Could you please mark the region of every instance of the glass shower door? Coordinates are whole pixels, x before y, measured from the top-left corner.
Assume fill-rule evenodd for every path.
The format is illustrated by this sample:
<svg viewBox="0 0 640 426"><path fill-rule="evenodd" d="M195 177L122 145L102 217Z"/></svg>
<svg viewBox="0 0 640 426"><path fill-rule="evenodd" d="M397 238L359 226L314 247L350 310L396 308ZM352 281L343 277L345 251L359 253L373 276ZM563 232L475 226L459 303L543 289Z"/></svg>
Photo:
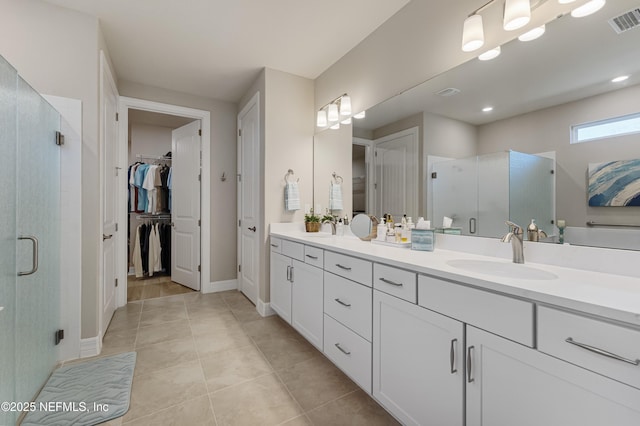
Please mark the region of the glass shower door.
<svg viewBox="0 0 640 426"><path fill-rule="evenodd" d="M60 281L60 151L61 147L56 144L56 133L60 128L60 114L22 79L18 77L17 90L17 168L16 173L17 213L16 218L17 258L17 274L15 322L15 398L19 401L29 401L33 399L56 365L58 355L54 336L60 325L59 305Z"/></svg>
<svg viewBox="0 0 640 426"><path fill-rule="evenodd" d="M0 402L9 401L15 401L15 374L14 367L15 327L16 271L16 136L16 96L17 72L0 55L0 200L0 264ZM15 424L16 417L15 413L0 411L0 425L6 425Z"/></svg>
<svg viewBox="0 0 640 426"><path fill-rule="evenodd" d="M457 159L434 164L432 171L438 173L433 181L433 214L432 227L443 227L443 216L453 218L452 228L461 228L462 235L473 235L477 233L478 225L478 186L477 157Z"/></svg>

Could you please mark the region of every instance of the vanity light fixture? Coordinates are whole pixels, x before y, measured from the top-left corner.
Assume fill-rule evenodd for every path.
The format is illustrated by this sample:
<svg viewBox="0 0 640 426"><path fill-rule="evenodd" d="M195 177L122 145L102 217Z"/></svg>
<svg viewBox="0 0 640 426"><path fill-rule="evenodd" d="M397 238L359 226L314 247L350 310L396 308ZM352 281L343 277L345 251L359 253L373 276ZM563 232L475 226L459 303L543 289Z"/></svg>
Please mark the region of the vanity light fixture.
<svg viewBox="0 0 640 426"><path fill-rule="evenodd" d="M518 29L528 24L531 18L531 6L529 0L506 0L504 8L504 12L503 27L506 31L510 31Z"/></svg>
<svg viewBox="0 0 640 426"><path fill-rule="evenodd" d="M366 116L366 111L362 111L358 113L354 115L353 114L353 118L358 119L364 119Z"/></svg>
<svg viewBox="0 0 640 426"><path fill-rule="evenodd" d="M491 60L499 56L501 52L501 47L499 46L486 52L478 56L478 59L482 61L486 61Z"/></svg>
<svg viewBox="0 0 640 426"><path fill-rule="evenodd" d="M571 11L571 16L577 18L585 17L590 15L596 12L602 8L606 4L606 0L591 0L583 5Z"/></svg>
<svg viewBox="0 0 640 426"><path fill-rule="evenodd" d="M334 125L330 126L330 129L335 130L340 129L340 122L335 123Z"/></svg>
<svg viewBox="0 0 640 426"><path fill-rule="evenodd" d="M345 122L350 119L352 109L351 106L351 99L346 93L334 99L320 108L317 113L316 125L320 128L324 128L330 125L332 129L339 128L341 118Z"/></svg>
<svg viewBox="0 0 640 426"><path fill-rule="evenodd" d="M577 0L558 0L558 3L563 4L567 4L575 2Z"/></svg>
<svg viewBox="0 0 640 426"><path fill-rule="evenodd" d="M484 108L483 107L482 112L486 112L485 113L493 111L493 107L489 106Z"/></svg>
<svg viewBox="0 0 640 426"><path fill-rule="evenodd" d="M622 82L628 79L630 77L627 75L623 75L625 76L620 76L612 79L611 82L616 83Z"/></svg>
<svg viewBox="0 0 640 426"><path fill-rule="evenodd" d="M475 13L465 19L463 27L462 50L466 52L474 51L480 48L484 45L484 34L482 16Z"/></svg>
<svg viewBox="0 0 640 426"><path fill-rule="evenodd" d="M537 27L523 34L518 37L519 40L525 42L534 40L540 37L545 33L546 29L546 25L541 25L543 26Z"/></svg>
<svg viewBox="0 0 640 426"><path fill-rule="evenodd" d="M327 115L327 111L323 110L319 110L317 113L317 127L326 127L328 124Z"/></svg>
<svg viewBox="0 0 640 426"><path fill-rule="evenodd" d="M339 122L344 125L348 125L352 124L352 119L353 118L349 117L341 121Z"/></svg>

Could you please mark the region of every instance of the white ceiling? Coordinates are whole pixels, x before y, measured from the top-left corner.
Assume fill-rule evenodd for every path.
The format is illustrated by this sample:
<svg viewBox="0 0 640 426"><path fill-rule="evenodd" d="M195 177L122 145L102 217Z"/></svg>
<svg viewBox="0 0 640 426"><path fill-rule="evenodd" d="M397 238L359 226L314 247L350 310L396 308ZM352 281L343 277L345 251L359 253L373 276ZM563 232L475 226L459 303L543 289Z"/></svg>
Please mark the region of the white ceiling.
<svg viewBox="0 0 640 426"><path fill-rule="evenodd" d="M483 124L548 107L565 103L640 83L640 26L618 35L607 21L613 17L640 6L640 0L618 0L608 2L602 10L590 17L577 19L567 15L547 24L547 32L539 39L526 43L515 40L502 46L502 54L496 59L485 62L473 59L420 85L415 87L368 110L365 120L354 120L354 127L372 130L423 111L429 112L477 125ZM436 92L450 87L459 89L460 93L450 97L437 96ZM630 79L623 83L614 84L609 80L620 75L630 75ZM481 108L492 105L495 109L490 113L482 113Z"/></svg>
<svg viewBox="0 0 640 426"><path fill-rule="evenodd" d="M228 101L237 102L245 92L264 66L304 77L314 79L354 47L406 4L410 0L328 0L316 1L282 0L44 0L50 3L80 11L99 18L118 78L187 93Z"/></svg>

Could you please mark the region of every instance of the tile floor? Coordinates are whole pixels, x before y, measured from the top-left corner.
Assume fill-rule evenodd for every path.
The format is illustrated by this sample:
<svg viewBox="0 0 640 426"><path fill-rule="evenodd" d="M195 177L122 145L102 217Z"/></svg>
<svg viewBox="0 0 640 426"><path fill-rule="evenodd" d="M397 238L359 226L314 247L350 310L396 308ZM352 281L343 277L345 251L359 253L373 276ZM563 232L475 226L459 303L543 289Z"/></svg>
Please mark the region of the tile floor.
<svg viewBox="0 0 640 426"><path fill-rule="evenodd" d="M136 350L137 356L130 408L127 415L104 424L109 426L132 425L289 425L397 425L396 421L301 336L277 316L262 318L253 306L239 291L205 294L193 293L133 302L117 310L105 336L102 356Z"/></svg>
<svg viewBox="0 0 640 426"><path fill-rule="evenodd" d="M137 278L134 276L128 276L127 298L128 302L181 294L190 293L195 291L172 281L170 276L164 275L151 277Z"/></svg>

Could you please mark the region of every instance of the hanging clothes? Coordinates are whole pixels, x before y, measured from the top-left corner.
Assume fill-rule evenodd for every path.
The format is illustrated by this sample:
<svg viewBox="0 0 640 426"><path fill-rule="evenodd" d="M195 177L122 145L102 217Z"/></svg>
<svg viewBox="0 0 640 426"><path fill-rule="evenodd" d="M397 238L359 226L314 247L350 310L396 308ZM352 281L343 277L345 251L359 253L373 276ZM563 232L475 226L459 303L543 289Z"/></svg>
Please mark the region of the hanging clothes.
<svg viewBox="0 0 640 426"><path fill-rule="evenodd" d="M134 267L135 276L138 278L143 277L143 271L141 251L140 236L140 225L136 229L135 240L133 248L133 259L132 259Z"/></svg>

